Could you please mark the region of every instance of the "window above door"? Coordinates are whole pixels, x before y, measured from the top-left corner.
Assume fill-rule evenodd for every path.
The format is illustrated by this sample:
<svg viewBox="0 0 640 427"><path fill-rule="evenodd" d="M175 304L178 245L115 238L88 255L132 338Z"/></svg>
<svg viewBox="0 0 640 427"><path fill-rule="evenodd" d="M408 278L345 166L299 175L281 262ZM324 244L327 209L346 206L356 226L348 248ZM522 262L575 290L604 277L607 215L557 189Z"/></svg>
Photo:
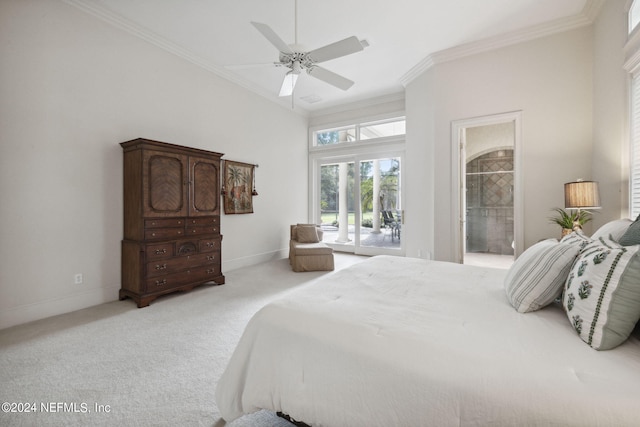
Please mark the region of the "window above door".
<svg viewBox="0 0 640 427"><path fill-rule="evenodd" d="M311 147L321 149L328 146L338 146L342 144L358 143L362 141L370 142L386 142L393 138L404 137L406 131L406 118L404 116L375 121L349 124L343 126L330 128L311 129Z"/></svg>

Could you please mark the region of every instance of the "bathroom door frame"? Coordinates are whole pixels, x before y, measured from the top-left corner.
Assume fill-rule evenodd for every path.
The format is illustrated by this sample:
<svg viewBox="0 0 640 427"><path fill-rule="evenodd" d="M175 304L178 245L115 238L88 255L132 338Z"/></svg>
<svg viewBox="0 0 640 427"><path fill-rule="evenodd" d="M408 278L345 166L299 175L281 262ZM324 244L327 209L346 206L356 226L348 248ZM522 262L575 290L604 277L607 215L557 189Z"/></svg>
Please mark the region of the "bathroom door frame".
<svg viewBox="0 0 640 427"><path fill-rule="evenodd" d="M452 121L451 128L452 148L452 162L451 166L452 176L452 216L453 256L454 262L463 263L466 249L466 164L466 128L509 123L514 123L514 139L513 143L514 159L514 259L522 253L524 245L523 218L523 207L521 131L522 111L510 112Z"/></svg>

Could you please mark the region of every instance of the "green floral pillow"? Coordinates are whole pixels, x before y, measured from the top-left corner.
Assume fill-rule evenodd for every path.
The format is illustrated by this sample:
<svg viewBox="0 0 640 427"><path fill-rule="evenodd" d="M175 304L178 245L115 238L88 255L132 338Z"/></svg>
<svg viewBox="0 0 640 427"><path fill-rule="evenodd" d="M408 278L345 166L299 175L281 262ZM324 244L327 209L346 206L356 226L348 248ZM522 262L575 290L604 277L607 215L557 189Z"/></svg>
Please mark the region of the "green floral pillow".
<svg viewBox="0 0 640 427"><path fill-rule="evenodd" d="M578 230L572 232L565 236L560 240L561 243L565 243L577 246L581 249L589 243L593 242L593 238L588 237L584 235L582 231Z"/></svg>
<svg viewBox="0 0 640 427"><path fill-rule="evenodd" d="M604 350L611 349L623 343L629 336L640 317L640 259L639 246L625 247L611 240L602 237L584 246L573 265L564 287L563 306L572 325L582 340L596 350Z"/></svg>

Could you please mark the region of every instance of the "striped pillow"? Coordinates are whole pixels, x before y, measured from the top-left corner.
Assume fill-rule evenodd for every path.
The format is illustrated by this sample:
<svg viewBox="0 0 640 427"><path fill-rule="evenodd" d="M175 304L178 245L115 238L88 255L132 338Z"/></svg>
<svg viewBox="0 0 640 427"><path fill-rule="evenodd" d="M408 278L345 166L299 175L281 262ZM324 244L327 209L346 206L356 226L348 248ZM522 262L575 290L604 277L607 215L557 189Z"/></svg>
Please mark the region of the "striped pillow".
<svg viewBox="0 0 640 427"><path fill-rule="evenodd" d="M640 254L638 245L625 247L609 239L601 238L585 246L579 254L566 282L563 298L563 306L572 325L582 340L596 350L607 350L622 344L629 336L640 317Z"/></svg>
<svg viewBox="0 0 640 427"><path fill-rule="evenodd" d="M579 245L557 241L556 239L549 239L537 243L526 250L514 263L509 270L504 283L507 297L512 306L519 312L523 313L538 310L553 302L560 295L572 265L580 249Z"/></svg>

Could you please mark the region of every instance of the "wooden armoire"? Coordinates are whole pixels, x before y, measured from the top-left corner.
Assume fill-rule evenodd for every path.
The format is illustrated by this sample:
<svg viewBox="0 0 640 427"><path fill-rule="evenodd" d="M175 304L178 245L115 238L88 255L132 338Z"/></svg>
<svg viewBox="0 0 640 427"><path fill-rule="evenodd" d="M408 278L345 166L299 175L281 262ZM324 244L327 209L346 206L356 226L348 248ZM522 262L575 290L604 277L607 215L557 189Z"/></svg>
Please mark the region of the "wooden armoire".
<svg viewBox="0 0 640 427"><path fill-rule="evenodd" d="M212 152L140 138L121 143L124 153L124 234L122 242L122 283L119 295L120 300L130 297L136 302L138 307L144 307L159 296L176 291L186 291L209 281L224 285L225 279L221 271L220 192L220 153Z"/></svg>

